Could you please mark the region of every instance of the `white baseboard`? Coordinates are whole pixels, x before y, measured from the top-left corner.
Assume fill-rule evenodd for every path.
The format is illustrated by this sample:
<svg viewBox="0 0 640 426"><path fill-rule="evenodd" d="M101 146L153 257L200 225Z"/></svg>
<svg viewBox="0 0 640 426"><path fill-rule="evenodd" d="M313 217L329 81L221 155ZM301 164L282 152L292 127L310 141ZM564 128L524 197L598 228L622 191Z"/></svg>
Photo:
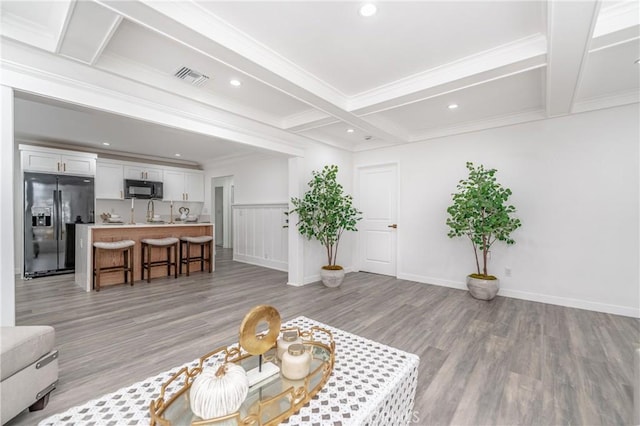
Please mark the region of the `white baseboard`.
<svg viewBox="0 0 640 426"><path fill-rule="evenodd" d="M397 277L399 279L434 285L456 289L467 290L466 284L465 282L461 282L446 280L431 277L427 277L413 274L399 273Z"/></svg>
<svg viewBox="0 0 640 426"><path fill-rule="evenodd" d="M233 260L236 261L264 267L281 271L286 272L288 271L288 266L287 262L279 261L257 257L237 254L234 253Z"/></svg>
<svg viewBox="0 0 640 426"><path fill-rule="evenodd" d="M640 318L640 309L632 307L623 306L570 298L527 292L516 290L500 288L498 295L501 296L568 307L612 314L636 318ZM467 290L465 282L452 281L417 275L413 274L399 273L397 278L416 282L458 289Z"/></svg>
<svg viewBox="0 0 640 426"><path fill-rule="evenodd" d="M640 318L640 309L631 307L623 306L570 298L541 294L501 288L498 294L507 297L551 304L587 310L600 312L630 317L636 318Z"/></svg>

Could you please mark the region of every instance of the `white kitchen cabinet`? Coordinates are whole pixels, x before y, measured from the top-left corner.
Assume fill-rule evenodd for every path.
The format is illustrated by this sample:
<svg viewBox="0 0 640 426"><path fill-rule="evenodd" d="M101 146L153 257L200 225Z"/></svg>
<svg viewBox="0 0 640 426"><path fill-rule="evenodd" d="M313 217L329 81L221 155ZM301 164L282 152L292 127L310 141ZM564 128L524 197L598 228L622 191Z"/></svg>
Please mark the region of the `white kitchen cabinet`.
<svg viewBox="0 0 640 426"><path fill-rule="evenodd" d="M177 201L204 202L204 173L197 171L185 171L165 169L163 178L164 186L164 190L163 199Z"/></svg>
<svg viewBox="0 0 640 426"><path fill-rule="evenodd" d="M185 201L184 190L184 172L180 171L168 170L165 169L163 175L163 199L171 201Z"/></svg>
<svg viewBox="0 0 640 426"><path fill-rule="evenodd" d="M22 171L75 175L90 176L94 176L96 171L96 154L74 153L47 148L33 147L27 147L30 149L23 149L21 144Z"/></svg>
<svg viewBox="0 0 640 426"><path fill-rule="evenodd" d="M115 162L109 162L100 160L97 162L95 182L95 197L98 199L124 199L124 194L123 182L124 178L124 171L123 165Z"/></svg>
<svg viewBox="0 0 640 426"><path fill-rule="evenodd" d="M204 174L201 172L185 172L185 190L187 201L194 202L204 202Z"/></svg>
<svg viewBox="0 0 640 426"><path fill-rule="evenodd" d="M150 167L146 165L141 165L133 166L125 165L124 168L124 173L125 179L143 180L150 181L163 181L163 169L154 167Z"/></svg>

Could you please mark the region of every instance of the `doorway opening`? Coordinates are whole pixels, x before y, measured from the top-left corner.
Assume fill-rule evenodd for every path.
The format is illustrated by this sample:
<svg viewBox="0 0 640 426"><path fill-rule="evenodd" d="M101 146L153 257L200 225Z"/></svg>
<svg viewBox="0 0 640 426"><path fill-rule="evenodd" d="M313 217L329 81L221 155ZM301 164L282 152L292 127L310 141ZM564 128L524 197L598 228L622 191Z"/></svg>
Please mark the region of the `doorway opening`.
<svg viewBox="0 0 640 426"><path fill-rule="evenodd" d="M223 248L233 248L233 221L232 217L233 193L234 184L233 183L233 176L227 176L215 177L211 179L211 199L212 204L211 209L214 226L215 246Z"/></svg>

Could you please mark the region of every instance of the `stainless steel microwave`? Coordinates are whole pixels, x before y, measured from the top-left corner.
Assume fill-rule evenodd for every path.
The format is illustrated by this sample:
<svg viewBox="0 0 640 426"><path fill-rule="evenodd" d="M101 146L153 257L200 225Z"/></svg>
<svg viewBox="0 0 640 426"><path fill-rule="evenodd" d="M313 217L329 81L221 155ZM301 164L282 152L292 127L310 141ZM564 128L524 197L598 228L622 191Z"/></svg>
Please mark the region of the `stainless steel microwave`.
<svg viewBox="0 0 640 426"><path fill-rule="evenodd" d="M125 191L125 198L128 199L132 198L141 199L163 199L163 182L137 180L125 179L124 183Z"/></svg>

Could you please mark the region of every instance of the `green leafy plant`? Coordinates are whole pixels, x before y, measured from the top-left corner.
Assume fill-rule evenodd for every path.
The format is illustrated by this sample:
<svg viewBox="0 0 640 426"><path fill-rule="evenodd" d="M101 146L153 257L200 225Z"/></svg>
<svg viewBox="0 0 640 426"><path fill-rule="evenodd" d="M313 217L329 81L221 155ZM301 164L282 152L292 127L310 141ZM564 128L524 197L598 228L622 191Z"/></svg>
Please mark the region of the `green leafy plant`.
<svg viewBox="0 0 640 426"><path fill-rule="evenodd" d="M471 162L467 162L466 167L469 173L468 179L460 180L457 186L458 192L452 195L453 203L447 210L449 214L446 223L450 228L448 236L452 238L466 235L471 241L474 251L477 269L477 274L471 274L473 278L490 279L496 278L488 274L487 266L488 254L492 245L496 241L502 241L509 245L516 243L509 235L522 224L520 220L511 216L516 210L513 205L507 205L507 200L512 193L510 189L502 187L495 178L496 169L485 169L483 165L475 166ZM480 268L479 253L482 253L482 273Z"/></svg>
<svg viewBox="0 0 640 426"><path fill-rule="evenodd" d="M343 187L337 181L338 166L334 165L326 166L320 171L312 171L312 178L308 184L310 189L300 198L292 198L291 202L295 208L289 213L296 213L298 217L297 227L300 233L309 240L315 239L325 246L329 263L324 269L343 269L336 265L337 254L340 239L344 231L357 231L356 224L361 219L360 212L353 205L352 196L344 194Z"/></svg>

